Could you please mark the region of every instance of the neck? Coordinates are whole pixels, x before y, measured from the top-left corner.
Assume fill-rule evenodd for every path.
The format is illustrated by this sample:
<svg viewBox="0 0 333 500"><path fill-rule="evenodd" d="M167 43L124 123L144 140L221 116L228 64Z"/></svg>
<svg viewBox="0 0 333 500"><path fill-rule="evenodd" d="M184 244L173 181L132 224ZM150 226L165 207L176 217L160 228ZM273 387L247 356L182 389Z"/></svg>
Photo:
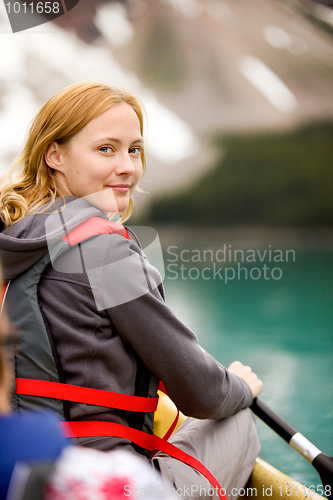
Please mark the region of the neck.
<svg viewBox="0 0 333 500"><path fill-rule="evenodd" d="M67 184L67 181L65 177L62 172L55 170L54 171L54 178L57 186L59 190L63 195L64 196L73 196Z"/></svg>

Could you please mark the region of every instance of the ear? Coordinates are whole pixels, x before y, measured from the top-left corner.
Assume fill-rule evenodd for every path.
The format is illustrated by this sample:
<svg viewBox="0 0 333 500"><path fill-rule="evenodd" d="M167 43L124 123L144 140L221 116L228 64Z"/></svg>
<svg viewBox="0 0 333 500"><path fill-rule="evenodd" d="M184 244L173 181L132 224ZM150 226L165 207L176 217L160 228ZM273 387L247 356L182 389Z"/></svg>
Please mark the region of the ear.
<svg viewBox="0 0 333 500"><path fill-rule="evenodd" d="M45 152L44 157L46 163L50 168L63 172L63 155L61 146L55 141L53 141L47 148Z"/></svg>

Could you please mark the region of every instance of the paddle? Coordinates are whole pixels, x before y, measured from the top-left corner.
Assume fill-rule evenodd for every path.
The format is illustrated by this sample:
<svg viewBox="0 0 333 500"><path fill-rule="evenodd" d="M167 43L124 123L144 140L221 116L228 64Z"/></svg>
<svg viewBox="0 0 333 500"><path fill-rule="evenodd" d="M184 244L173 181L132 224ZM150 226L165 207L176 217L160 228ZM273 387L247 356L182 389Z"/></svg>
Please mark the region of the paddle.
<svg viewBox="0 0 333 500"><path fill-rule="evenodd" d="M312 464L319 474L324 487L327 498L331 498L333 479L333 457L328 456L323 453L305 437L264 403L264 402L257 398L253 402L251 408L253 412L305 458Z"/></svg>

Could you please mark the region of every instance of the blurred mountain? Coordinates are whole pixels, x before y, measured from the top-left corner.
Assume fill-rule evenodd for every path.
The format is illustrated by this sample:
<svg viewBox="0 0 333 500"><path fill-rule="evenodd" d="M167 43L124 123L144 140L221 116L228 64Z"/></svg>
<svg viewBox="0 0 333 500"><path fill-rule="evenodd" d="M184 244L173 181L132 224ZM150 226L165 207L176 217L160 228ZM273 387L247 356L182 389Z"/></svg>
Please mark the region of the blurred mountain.
<svg viewBox="0 0 333 500"><path fill-rule="evenodd" d="M302 5L299 0L254 0L250 2L239 0L228 2L221 0L131 0L120 2L80 0L79 6L57 21L65 28L73 30L86 41L98 38L94 12L112 3L126 5L128 19L133 27L133 38L124 46L110 47L116 59L124 69L134 72L146 86L153 90L162 101L201 134L214 129L236 130L240 128L283 127L314 119L333 117L333 38L296 13L295 3ZM274 104L244 76L244 66L249 56L261 62L277 76L294 97L292 105L283 109L283 102ZM107 29L99 32L101 37L108 38ZM328 10L331 0L322 0ZM111 17L112 11L105 10L103 15Z"/></svg>
<svg viewBox="0 0 333 500"><path fill-rule="evenodd" d="M290 126L309 120L333 117L333 39L307 20L292 13L273 0L234 0L228 3L222 0L168 0L147 0L145 9L141 16L132 19L135 35L131 43L115 52L115 56L124 68L131 68L147 86L153 89L161 100L194 128L200 135L213 130L232 130ZM267 89L258 90L251 79L251 71L255 81L257 72L260 81L260 69L267 67L278 78L270 80L268 72L262 71L261 80L267 80ZM277 90L275 103L273 87L279 80L284 86ZM291 98L284 104L285 95ZM273 94L270 99L269 86Z"/></svg>

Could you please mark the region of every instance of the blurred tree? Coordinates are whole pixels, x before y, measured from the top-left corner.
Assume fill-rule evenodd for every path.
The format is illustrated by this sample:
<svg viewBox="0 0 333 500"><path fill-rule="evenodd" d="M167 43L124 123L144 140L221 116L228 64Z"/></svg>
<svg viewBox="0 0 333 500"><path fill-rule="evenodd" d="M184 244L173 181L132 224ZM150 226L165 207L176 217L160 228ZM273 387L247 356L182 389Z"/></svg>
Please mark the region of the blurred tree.
<svg viewBox="0 0 333 500"><path fill-rule="evenodd" d="M289 132L241 136L216 136L214 142L220 154L215 167L182 194L154 200L151 207L150 222L180 224L242 225L289 226L328 226L333 224L333 198L332 194L333 180L333 122L305 126L293 132Z"/></svg>

